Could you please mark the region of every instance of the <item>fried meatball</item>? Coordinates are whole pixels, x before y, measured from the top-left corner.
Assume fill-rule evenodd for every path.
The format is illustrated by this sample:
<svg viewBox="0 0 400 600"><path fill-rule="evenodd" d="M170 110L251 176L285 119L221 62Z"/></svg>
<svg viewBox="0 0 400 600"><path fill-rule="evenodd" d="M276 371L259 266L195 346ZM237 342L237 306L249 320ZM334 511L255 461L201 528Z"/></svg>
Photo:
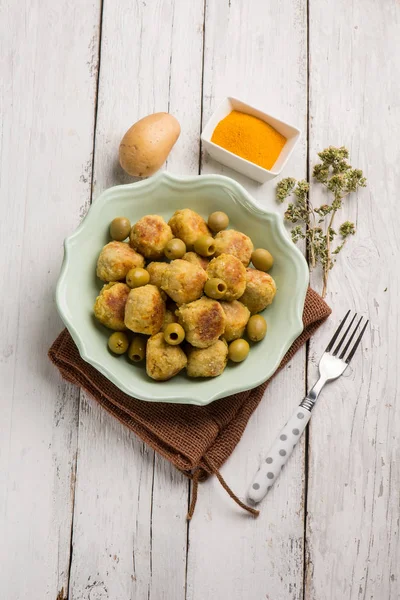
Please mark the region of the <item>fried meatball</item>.
<svg viewBox="0 0 400 600"><path fill-rule="evenodd" d="M124 322L125 308L130 289L126 284L114 282L115 283L109 283L103 286L94 304L94 313L96 318L104 325L110 329L117 331L127 330Z"/></svg>
<svg viewBox="0 0 400 600"><path fill-rule="evenodd" d="M130 245L147 259L155 260L163 257L164 249L167 244L173 237L173 235L170 227L160 215L148 215L143 217L132 227L130 235Z"/></svg>
<svg viewBox="0 0 400 600"><path fill-rule="evenodd" d="M218 232L215 238L216 251L215 254L216 257L224 253L226 254L230 254L236 257L242 262L245 267L249 265L254 247L250 238L241 232L234 230L226 230Z"/></svg>
<svg viewBox="0 0 400 600"><path fill-rule="evenodd" d="M148 283L147 285L132 289L129 294L126 304L125 311L125 326L133 332L148 335L153 335L160 331L163 323L165 311L165 303L158 288Z"/></svg>
<svg viewBox="0 0 400 600"><path fill-rule="evenodd" d="M146 369L148 376L155 380L162 381L168 380L178 374L187 364L187 358L183 350L178 346L172 346L166 343L162 332L150 337L147 343L146 356Z"/></svg>
<svg viewBox="0 0 400 600"><path fill-rule="evenodd" d="M210 261L210 259L201 256L195 252L186 252L182 258L182 260L185 260L190 263L198 266L206 270L208 265Z"/></svg>
<svg viewBox="0 0 400 600"><path fill-rule="evenodd" d="M227 301L232 301L239 298L244 292L246 285L246 270L241 261L232 255L228 254L223 254L213 259L207 267L207 275L211 278L218 278L223 280L227 286L227 291L223 299Z"/></svg>
<svg viewBox="0 0 400 600"><path fill-rule="evenodd" d="M204 219L197 213L190 209L177 210L171 218L169 224L175 237L179 238L184 241L188 250L192 250L195 241L202 235L211 235L210 231Z"/></svg>
<svg viewBox="0 0 400 600"><path fill-rule="evenodd" d="M131 268L138 267L144 267L145 262L143 257L139 254L126 243L117 241L112 241L103 247L98 258L97 265L97 276L102 280L106 282L119 281L124 279Z"/></svg>
<svg viewBox="0 0 400 600"><path fill-rule="evenodd" d="M226 341L229 342L238 338L242 337L243 334L248 321L250 317L250 310L240 302L236 300L232 302L221 301L220 303L226 315L226 322L225 331L223 336Z"/></svg>
<svg viewBox="0 0 400 600"><path fill-rule="evenodd" d="M176 323L178 320L175 314L175 311L168 308L165 311L165 313L164 318L161 330L164 331L167 326L172 323Z"/></svg>
<svg viewBox="0 0 400 600"><path fill-rule="evenodd" d="M150 284L155 285L160 288L162 280L162 276L165 271L169 266L169 264L164 262L151 262L146 268L149 273L150 277Z"/></svg>
<svg viewBox="0 0 400 600"><path fill-rule="evenodd" d="M215 377L221 375L227 364L228 347L225 340L219 340L207 348L192 348L188 350L187 375L190 377Z"/></svg>
<svg viewBox="0 0 400 600"><path fill-rule="evenodd" d="M171 299L180 304L192 302L201 296L203 292L204 285L207 279L207 274L202 268L181 259L176 259L169 264L167 269L163 272L161 287L168 295Z"/></svg>
<svg viewBox="0 0 400 600"><path fill-rule="evenodd" d="M210 346L216 342L220 336L224 333L226 321L225 314L219 302L206 297L182 306L177 310L177 314L179 322L185 330L186 335L186 339L192 346L200 348L205 348Z"/></svg>
<svg viewBox="0 0 400 600"><path fill-rule="evenodd" d="M246 278L247 282L245 291L240 300L250 311L253 314L263 311L266 307L272 303L276 293L276 285L274 280L269 274L249 267L246 271Z"/></svg>

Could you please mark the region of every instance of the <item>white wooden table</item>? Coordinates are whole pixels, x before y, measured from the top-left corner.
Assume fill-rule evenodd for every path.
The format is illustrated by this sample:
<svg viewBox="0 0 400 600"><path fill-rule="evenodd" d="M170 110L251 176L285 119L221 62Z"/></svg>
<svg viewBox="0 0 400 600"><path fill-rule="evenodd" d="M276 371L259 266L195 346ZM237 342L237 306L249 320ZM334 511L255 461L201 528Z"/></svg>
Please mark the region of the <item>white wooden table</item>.
<svg viewBox="0 0 400 600"><path fill-rule="evenodd" d="M176 0L2 0L0 7L0 271L2 278L0 310L0 597L5 600L262 600L371 600L400 599L399 485L400 479L400 401L398 387L400 341L399 300L399 251L400 3L396 0ZM200 153L199 132L219 100L233 94L283 117L303 129L302 141L283 175L305 178L319 151L328 145L348 145L354 165L365 169L369 187L349 203L344 216L356 221L357 231L331 275L328 301L335 312L327 324L272 383L231 459L221 468L224 478L241 497L269 443L316 376L316 361L326 341L347 307L369 315L371 327L349 375L327 388L313 417L309 431L263 506L258 521L239 511L214 479L201 485L196 513L189 526L186 521L189 482L77 389L64 383L46 358L47 349L62 326L54 305L54 292L63 252L62 240L75 229L91 203L108 186L129 181L116 162L120 136L137 118L156 111L171 111L181 122L182 134L165 168L177 174L224 172L237 178L264 206L275 208L273 185L259 186L224 169ZM319 277L315 274L312 284L320 290Z"/></svg>

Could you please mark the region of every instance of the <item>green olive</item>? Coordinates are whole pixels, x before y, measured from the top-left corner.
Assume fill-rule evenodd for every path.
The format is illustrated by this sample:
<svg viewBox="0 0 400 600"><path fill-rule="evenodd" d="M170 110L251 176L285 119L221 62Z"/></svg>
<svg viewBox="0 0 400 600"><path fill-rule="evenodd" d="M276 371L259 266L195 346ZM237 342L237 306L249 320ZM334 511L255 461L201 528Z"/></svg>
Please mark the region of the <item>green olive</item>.
<svg viewBox="0 0 400 600"><path fill-rule="evenodd" d="M132 340L131 344L129 345L128 354L129 359L134 362L139 362L145 358L146 352L146 346L147 340L143 337L139 335L135 335Z"/></svg>
<svg viewBox="0 0 400 600"><path fill-rule="evenodd" d="M265 319L260 315L254 315L250 317L247 326L247 334L249 338L252 342L256 342L260 341L265 337L267 330L267 324Z"/></svg>
<svg viewBox="0 0 400 600"><path fill-rule="evenodd" d="M183 328L180 324L176 323L171 323L164 329L164 340L170 345L174 346L180 344L184 340L185 336L185 332Z"/></svg>
<svg viewBox="0 0 400 600"><path fill-rule="evenodd" d="M115 354L124 354L127 350L129 345L129 341L128 337L125 333L121 332L115 332L111 334L108 340L108 346L111 351Z"/></svg>
<svg viewBox="0 0 400 600"><path fill-rule="evenodd" d="M261 271L265 271L265 272L269 271L272 267L274 263L273 257L270 252L265 249L260 248L254 251L251 256L251 260L255 268Z"/></svg>
<svg viewBox="0 0 400 600"><path fill-rule="evenodd" d="M227 286L225 282L221 279L217 278L212 278L207 280L204 287L204 293L209 297L215 299L222 299L225 294L227 290Z"/></svg>
<svg viewBox="0 0 400 600"><path fill-rule="evenodd" d="M182 258L182 257L186 252L186 246L182 239L174 238L168 242L164 250L164 253L167 258L171 260L178 259Z"/></svg>
<svg viewBox="0 0 400 600"><path fill-rule="evenodd" d="M110 228L110 234L112 239L117 241L121 241L125 240L128 236L130 232L131 226L129 219L122 217L115 217L111 223Z"/></svg>
<svg viewBox="0 0 400 600"><path fill-rule="evenodd" d="M138 267L130 269L126 277L126 281L127 285L131 288L135 288L143 286L149 283L150 279L150 275L147 270L143 268Z"/></svg>
<svg viewBox="0 0 400 600"><path fill-rule="evenodd" d="M236 362L240 362L244 361L247 357L249 353L249 345L247 341L241 338L239 338L230 343L228 350L228 356L231 361Z"/></svg>
<svg viewBox="0 0 400 600"><path fill-rule="evenodd" d="M227 228L229 224L229 216L225 213L220 211L216 211L211 214L208 219L208 225L211 230L216 233Z"/></svg>
<svg viewBox="0 0 400 600"><path fill-rule="evenodd" d="M201 235L194 243L194 248L196 252L200 255L205 257L212 256L215 252L216 248L215 244L215 240L210 236L206 235Z"/></svg>

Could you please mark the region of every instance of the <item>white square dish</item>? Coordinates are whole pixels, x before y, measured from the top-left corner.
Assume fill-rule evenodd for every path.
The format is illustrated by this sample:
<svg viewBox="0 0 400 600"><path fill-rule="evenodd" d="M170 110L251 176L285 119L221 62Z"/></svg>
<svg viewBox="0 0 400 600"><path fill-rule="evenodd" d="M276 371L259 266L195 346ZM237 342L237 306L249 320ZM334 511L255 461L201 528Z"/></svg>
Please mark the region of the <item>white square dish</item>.
<svg viewBox="0 0 400 600"><path fill-rule="evenodd" d="M260 183L264 183L279 175L289 159L301 135L301 131L295 127L237 99L232 97L228 97L220 104L214 112L203 131L201 137L203 144L210 156L222 164L245 175L250 178ZM223 119L234 110L239 111L254 116L267 123L287 138L286 143L271 170L266 169L255 164L231 152L212 142L211 139L216 126Z"/></svg>

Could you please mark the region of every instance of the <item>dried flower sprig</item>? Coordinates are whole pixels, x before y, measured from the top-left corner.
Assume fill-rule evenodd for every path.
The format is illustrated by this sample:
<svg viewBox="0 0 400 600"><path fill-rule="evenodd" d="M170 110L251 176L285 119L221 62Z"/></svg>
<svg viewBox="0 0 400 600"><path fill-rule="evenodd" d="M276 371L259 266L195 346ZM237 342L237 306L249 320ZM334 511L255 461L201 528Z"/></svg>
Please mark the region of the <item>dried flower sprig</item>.
<svg viewBox="0 0 400 600"><path fill-rule="evenodd" d="M345 221L339 228L339 234L333 227L336 212L342 208L344 198L350 194L355 192L361 187L366 187L366 180L361 169L355 169L348 163L349 151L343 146L338 148L331 146L317 154L322 161L314 166L313 173L313 178L326 187L333 197L331 203L315 208L311 204L309 196L310 187L308 182L304 180L297 181L293 178L287 178L278 183L276 191L277 202L282 202L293 194L294 202L290 203L285 213L285 219L295 224L291 231L292 239L296 244L301 238L306 240L309 262L312 269L318 264L322 266L323 282L322 297L326 295L329 273L336 261L336 257L343 248L348 237L355 234L355 225L349 221ZM335 240L339 242L333 248Z"/></svg>

